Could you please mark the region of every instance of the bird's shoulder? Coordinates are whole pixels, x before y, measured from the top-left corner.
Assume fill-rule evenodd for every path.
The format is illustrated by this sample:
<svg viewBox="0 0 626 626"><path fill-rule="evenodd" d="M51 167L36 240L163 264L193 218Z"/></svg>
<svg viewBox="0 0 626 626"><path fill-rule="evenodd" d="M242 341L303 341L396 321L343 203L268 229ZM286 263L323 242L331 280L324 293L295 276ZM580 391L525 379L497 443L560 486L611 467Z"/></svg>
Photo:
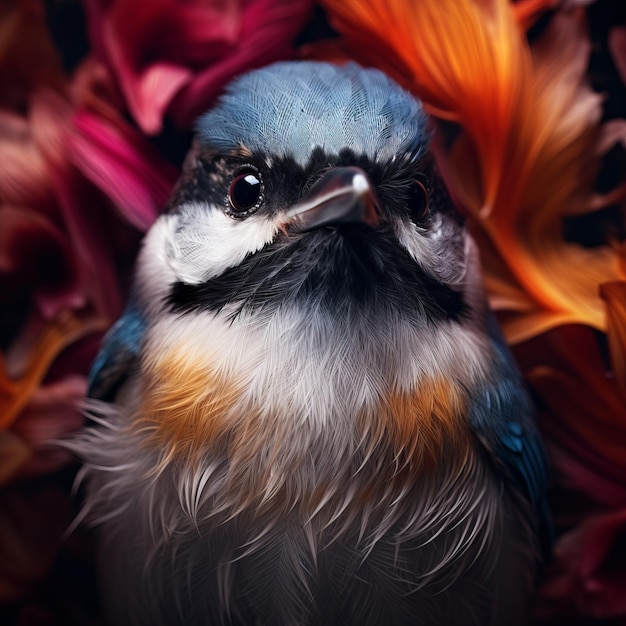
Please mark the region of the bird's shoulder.
<svg viewBox="0 0 626 626"><path fill-rule="evenodd" d="M103 340L100 350L95 359L89 374L87 396L93 399L107 401L112 400L118 390L125 381L137 362L147 324L145 317L138 304L136 297L131 295L124 312L108 331Z"/></svg>
<svg viewBox="0 0 626 626"><path fill-rule="evenodd" d="M489 319L489 336L495 355L491 377L473 392L470 416L470 425L481 446L498 471L503 473L508 483L530 502L540 517L545 516L546 504L546 493L550 475L547 454L537 425L534 406L508 347L493 315Z"/></svg>

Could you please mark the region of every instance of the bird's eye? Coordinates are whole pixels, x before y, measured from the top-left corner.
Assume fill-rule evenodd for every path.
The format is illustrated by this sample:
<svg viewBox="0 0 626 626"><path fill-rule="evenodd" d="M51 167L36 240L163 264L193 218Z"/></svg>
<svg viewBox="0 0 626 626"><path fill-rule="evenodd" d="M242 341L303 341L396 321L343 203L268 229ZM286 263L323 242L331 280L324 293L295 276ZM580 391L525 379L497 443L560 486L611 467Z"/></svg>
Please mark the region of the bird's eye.
<svg viewBox="0 0 626 626"><path fill-rule="evenodd" d="M407 202L412 218L418 220L422 219L428 214L428 193L424 184L415 179L409 188Z"/></svg>
<svg viewBox="0 0 626 626"><path fill-rule="evenodd" d="M230 185L228 195L228 199L230 206L230 213L236 217L244 217L259 206L262 198L263 186L259 172L248 170L239 173L233 179Z"/></svg>

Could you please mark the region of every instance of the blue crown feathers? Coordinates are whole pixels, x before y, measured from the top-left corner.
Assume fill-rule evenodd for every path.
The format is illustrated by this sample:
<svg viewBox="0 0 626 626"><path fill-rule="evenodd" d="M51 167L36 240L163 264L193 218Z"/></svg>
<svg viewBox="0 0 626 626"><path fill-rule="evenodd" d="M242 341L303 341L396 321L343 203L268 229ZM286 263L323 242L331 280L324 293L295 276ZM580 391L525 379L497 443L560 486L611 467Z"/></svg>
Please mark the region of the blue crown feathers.
<svg viewBox="0 0 626 626"><path fill-rule="evenodd" d="M408 154L419 160L426 150L430 134L427 117L420 102L378 70L362 68L354 63L338 66L320 62L281 62L241 76L230 85L216 106L198 120L197 129L200 141L219 150L227 151L242 146L256 152L279 156L290 156L303 165L316 147L335 154L345 147L379 161L392 159L396 154Z"/></svg>

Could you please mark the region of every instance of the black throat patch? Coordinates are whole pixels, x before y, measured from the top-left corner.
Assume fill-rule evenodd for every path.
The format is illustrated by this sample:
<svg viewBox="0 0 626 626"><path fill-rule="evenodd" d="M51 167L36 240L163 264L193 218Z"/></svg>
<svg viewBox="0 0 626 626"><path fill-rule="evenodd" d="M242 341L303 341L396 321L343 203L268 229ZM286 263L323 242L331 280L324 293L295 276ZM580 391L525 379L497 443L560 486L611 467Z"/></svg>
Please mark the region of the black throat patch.
<svg viewBox="0 0 626 626"><path fill-rule="evenodd" d="M375 316L381 313L400 313L409 317L422 317L430 321L458 321L469 313L462 294L426 274L404 249L399 246L392 233L383 229L375 231L366 226L346 225L341 227L322 228L312 232L282 237L260 251L250 255L239 265L228 269L221 275L199 284L174 283L167 299L171 310L175 312L207 311L218 312L227 307L234 317L242 312L263 311L270 314L282 305L293 305L304 308L321 307L331 312L357 312Z"/></svg>

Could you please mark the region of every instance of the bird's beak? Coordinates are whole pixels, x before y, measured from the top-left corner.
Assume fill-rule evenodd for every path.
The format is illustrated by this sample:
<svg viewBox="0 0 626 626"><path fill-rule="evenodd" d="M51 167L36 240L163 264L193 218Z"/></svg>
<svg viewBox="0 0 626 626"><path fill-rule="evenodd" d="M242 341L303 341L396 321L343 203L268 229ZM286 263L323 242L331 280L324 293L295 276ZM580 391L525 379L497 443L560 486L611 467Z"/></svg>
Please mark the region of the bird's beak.
<svg viewBox="0 0 626 626"><path fill-rule="evenodd" d="M378 201L365 171L355 166L332 168L312 187L305 197L287 212L286 226L297 232L304 232L323 226L344 223L363 223L375 228L380 222Z"/></svg>

